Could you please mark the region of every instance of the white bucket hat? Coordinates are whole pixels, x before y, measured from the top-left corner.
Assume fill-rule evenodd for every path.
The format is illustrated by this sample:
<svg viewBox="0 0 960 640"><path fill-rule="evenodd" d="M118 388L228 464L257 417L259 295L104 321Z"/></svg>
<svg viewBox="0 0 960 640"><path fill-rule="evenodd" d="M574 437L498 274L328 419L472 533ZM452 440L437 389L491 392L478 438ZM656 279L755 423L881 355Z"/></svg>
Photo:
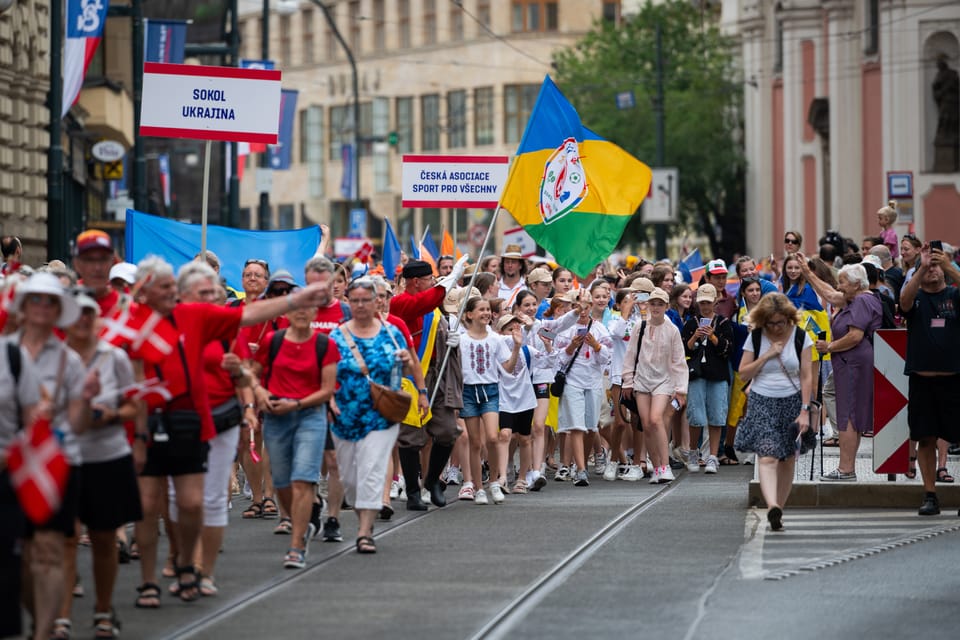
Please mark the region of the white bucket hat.
<svg viewBox="0 0 960 640"><path fill-rule="evenodd" d="M66 291L56 276L45 272L40 272L31 276L17 287L12 305L11 312L15 313L20 311L25 297L31 294L44 294L59 297L61 311L56 325L60 328L66 328L74 324L79 317L81 310L75 298Z"/></svg>

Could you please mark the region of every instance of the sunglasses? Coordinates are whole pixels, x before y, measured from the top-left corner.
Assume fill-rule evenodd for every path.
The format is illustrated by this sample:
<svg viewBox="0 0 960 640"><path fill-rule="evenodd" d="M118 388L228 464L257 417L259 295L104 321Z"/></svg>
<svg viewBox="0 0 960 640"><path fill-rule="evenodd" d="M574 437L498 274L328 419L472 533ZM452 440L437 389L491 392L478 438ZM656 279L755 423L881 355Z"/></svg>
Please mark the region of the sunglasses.
<svg viewBox="0 0 960 640"><path fill-rule="evenodd" d="M800 242L795 238L785 238L783 243L788 244L795 245L799 246Z"/></svg>
<svg viewBox="0 0 960 640"><path fill-rule="evenodd" d="M760 278L755 276L750 276L742 279L741 283L745 286L760 282Z"/></svg>
<svg viewBox="0 0 960 640"><path fill-rule="evenodd" d="M267 291L267 297L272 297L285 296L290 294L293 289L292 287L279 287L277 288L272 288Z"/></svg>
<svg viewBox="0 0 960 640"><path fill-rule="evenodd" d="M785 326L787 324L787 320L779 320L775 321L767 321L764 325L768 328L777 328Z"/></svg>
<svg viewBox="0 0 960 640"><path fill-rule="evenodd" d="M903 239L912 240L919 242L920 242L920 240L915 234L911 233L907 233L902 236Z"/></svg>

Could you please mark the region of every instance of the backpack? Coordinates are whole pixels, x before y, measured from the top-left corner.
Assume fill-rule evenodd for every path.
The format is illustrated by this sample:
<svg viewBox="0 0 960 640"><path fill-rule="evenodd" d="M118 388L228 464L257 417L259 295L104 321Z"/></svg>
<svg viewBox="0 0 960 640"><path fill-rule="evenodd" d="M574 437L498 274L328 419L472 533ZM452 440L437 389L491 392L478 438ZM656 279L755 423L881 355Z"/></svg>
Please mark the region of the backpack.
<svg viewBox="0 0 960 640"><path fill-rule="evenodd" d="M798 326L795 327L794 342L798 360L800 363L806 335L806 332ZM761 340L762 332L762 328L756 328L751 331L751 337L755 359L757 358L760 351Z"/></svg>
<svg viewBox="0 0 960 640"><path fill-rule="evenodd" d="M871 293L881 302L882 312L881 329L893 329L897 328L895 317L895 304L892 298L874 289Z"/></svg>
<svg viewBox="0 0 960 640"><path fill-rule="evenodd" d="M22 367L22 353L19 346L16 342L11 341L7 343L7 354L9 367L14 381L13 397L16 404L17 420L17 430L22 429L22 419L21 408L19 400L19 384Z"/></svg>
<svg viewBox="0 0 960 640"><path fill-rule="evenodd" d="M271 376L273 363L278 354L285 336L286 329L281 329L273 334L270 343L267 358L266 369L262 386L267 387ZM322 369L322 363L328 349L329 335L318 331L315 346L316 360L318 368Z"/></svg>

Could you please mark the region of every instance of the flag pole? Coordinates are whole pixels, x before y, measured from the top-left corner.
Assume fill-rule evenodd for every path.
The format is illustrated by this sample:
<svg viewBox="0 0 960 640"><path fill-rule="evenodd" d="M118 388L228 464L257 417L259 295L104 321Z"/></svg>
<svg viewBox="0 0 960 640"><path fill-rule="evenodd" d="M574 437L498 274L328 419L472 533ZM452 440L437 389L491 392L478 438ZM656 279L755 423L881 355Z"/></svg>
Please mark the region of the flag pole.
<svg viewBox="0 0 960 640"><path fill-rule="evenodd" d="M211 140L206 140L205 144L204 161L203 189L202 200L201 229L201 257L206 260L207 244L208 207L209 195L210 167L211 146L212 144Z"/></svg>
<svg viewBox="0 0 960 640"><path fill-rule="evenodd" d="M501 210L499 202L491 220L487 232L476 261L476 266L469 282L466 287L468 291L473 288L479 272L479 266L490 238L495 228L496 222ZM435 385L430 397L430 401L429 405L432 407L439 389L442 377L445 371L449 358L452 347L448 344L438 373ZM469 296L464 296L459 307L457 317L457 326L459 327Z"/></svg>

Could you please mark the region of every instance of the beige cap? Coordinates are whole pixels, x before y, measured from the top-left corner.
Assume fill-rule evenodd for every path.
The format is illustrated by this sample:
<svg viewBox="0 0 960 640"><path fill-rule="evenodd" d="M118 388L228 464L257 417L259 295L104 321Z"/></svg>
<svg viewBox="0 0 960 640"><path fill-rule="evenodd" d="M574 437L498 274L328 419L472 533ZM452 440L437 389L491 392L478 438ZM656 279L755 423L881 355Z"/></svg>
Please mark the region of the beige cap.
<svg viewBox="0 0 960 640"><path fill-rule="evenodd" d="M715 302L717 297L717 289L712 285L708 284L704 284L697 289L696 302L706 301Z"/></svg>
<svg viewBox="0 0 960 640"><path fill-rule="evenodd" d="M502 331L508 324L515 321L519 322L518 318L511 314L503 314L497 321L495 327L498 332Z"/></svg>
<svg viewBox="0 0 960 640"><path fill-rule="evenodd" d="M669 304L669 296L666 291L658 287L657 286L649 295L649 300L659 300L665 303L665 304Z"/></svg>
<svg viewBox="0 0 960 640"><path fill-rule="evenodd" d="M633 291L638 291L650 294L655 288L651 280L645 277L640 277L635 279L631 282L630 289Z"/></svg>
<svg viewBox="0 0 960 640"><path fill-rule="evenodd" d="M538 282L552 283L552 275L549 270L541 268L536 268L529 273L526 278L528 285L531 285Z"/></svg>
<svg viewBox="0 0 960 640"><path fill-rule="evenodd" d="M467 287L451 289L446 295L442 304L443 311L447 313L456 314L468 291ZM480 290L475 287L469 290L471 297L481 297Z"/></svg>

